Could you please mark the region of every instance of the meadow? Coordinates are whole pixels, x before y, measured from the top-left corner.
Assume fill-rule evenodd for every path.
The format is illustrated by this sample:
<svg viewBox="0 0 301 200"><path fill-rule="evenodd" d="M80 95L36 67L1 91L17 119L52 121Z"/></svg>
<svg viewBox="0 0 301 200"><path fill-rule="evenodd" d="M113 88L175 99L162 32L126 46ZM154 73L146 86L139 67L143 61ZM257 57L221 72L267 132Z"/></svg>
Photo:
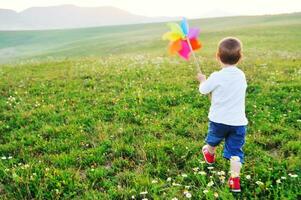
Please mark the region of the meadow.
<svg viewBox="0 0 301 200"><path fill-rule="evenodd" d="M249 120L247 139L244 149L246 157L241 176L242 190L241 194L234 194L229 191L227 184L229 163L221 156L222 146L218 148L217 163L211 168L204 162L200 151L206 135L208 123L207 115L210 104L208 97L199 95L195 67L192 62L186 62L177 57L168 57L166 50L167 43L161 40L161 36L168 28L163 24L151 24L66 30L38 31L0 32L0 94L0 199L185 199L301 199L301 13L284 15L247 17L234 17L193 20L191 24L202 29L200 39L203 44L203 49L196 53L206 76L219 69L215 56L216 45L221 38L228 36L240 37L244 45L244 58L239 67L245 71L248 83L246 112Z"/></svg>

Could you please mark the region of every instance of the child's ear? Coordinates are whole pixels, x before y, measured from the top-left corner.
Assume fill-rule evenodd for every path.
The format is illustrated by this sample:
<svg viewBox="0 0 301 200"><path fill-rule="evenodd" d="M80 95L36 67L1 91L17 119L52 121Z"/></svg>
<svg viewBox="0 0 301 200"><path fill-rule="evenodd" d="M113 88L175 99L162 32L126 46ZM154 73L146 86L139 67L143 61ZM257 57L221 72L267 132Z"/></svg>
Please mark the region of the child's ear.
<svg viewBox="0 0 301 200"><path fill-rule="evenodd" d="M220 56L218 52L216 52L216 59L219 63L220 59Z"/></svg>
<svg viewBox="0 0 301 200"><path fill-rule="evenodd" d="M244 59L244 55L241 51L240 55L241 54L239 61L240 62Z"/></svg>

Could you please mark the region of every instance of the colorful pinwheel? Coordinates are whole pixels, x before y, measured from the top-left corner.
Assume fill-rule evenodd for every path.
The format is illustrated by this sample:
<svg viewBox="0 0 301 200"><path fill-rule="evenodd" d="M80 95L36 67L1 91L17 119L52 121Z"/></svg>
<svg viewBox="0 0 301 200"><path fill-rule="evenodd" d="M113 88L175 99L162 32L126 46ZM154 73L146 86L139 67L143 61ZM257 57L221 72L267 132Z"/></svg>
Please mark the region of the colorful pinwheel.
<svg viewBox="0 0 301 200"><path fill-rule="evenodd" d="M175 55L177 53L183 58L188 61L192 53L194 57L194 51L200 49L202 46L198 38L200 31L198 28L189 28L187 21L184 17L180 25L176 23L169 23L168 25L171 30L163 35L163 40L169 40L170 42L169 46L168 51L171 55ZM198 65L197 61L195 60L197 64Z"/></svg>

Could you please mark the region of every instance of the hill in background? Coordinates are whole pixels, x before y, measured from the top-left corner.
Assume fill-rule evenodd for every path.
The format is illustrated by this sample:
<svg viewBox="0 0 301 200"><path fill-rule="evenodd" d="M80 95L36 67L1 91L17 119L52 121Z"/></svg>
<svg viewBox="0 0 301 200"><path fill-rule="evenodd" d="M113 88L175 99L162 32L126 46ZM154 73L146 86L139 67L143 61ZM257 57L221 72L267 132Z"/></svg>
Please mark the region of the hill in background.
<svg viewBox="0 0 301 200"><path fill-rule="evenodd" d="M0 63L15 62L21 59L41 58L54 57L56 58L90 56L97 56L125 54L145 53L156 52L161 54L166 53L165 49L167 44L161 40L162 34L168 30L164 22L155 24L148 24L87 28L63 30L31 31L0 31ZM215 49L217 41L224 37L231 35L232 36L240 37L246 45L259 48L264 47L268 43L269 48L273 48L282 53L287 50L291 52L291 44L294 44L293 49L301 48L300 43L295 43L301 39L301 13L261 16L247 16L216 18L192 20L190 22L191 26L200 27L202 32L200 38L204 44L202 55L207 53L211 54ZM247 43L252 40L251 44Z"/></svg>
<svg viewBox="0 0 301 200"><path fill-rule="evenodd" d="M162 17L158 17L154 18L137 15L132 14L126 11L113 7L105 6L107 7L80 7L72 5L61 5L63 6L40 7L35 7L29 8L19 13L12 10L0 9L0 30L15 30L50 29L76 28L83 27L90 27L112 25L132 24L145 23L156 22L160 22L164 21L171 20L171 18Z"/></svg>

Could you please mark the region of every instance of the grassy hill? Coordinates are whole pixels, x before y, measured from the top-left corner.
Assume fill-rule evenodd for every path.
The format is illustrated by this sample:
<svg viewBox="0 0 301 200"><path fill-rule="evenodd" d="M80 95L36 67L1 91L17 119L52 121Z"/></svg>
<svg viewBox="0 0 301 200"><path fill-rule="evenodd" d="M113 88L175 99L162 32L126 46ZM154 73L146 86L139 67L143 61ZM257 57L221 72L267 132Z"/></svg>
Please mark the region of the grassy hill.
<svg viewBox="0 0 301 200"><path fill-rule="evenodd" d="M146 24L144 25L118 26L80 29L39 31L15 31L0 32L0 62L4 62L15 61L19 59L38 58L44 58L48 56L53 56L56 58L88 56L97 56L115 54L127 54L139 52L144 53L154 52L159 53L165 53L165 43L161 41L161 35L167 31L166 24ZM240 36L246 43L254 37L258 37L257 48L266 46L266 40L272 48L277 48L281 47L282 50L289 50L291 46L289 47L284 46L283 39L285 39L289 45L300 38L301 13L295 14L264 16L251 16L219 18L195 20L191 22L191 26L196 26L202 28L202 33L201 38L206 46L205 52L215 49L216 40L226 35L231 35ZM301 43L296 43L296 48L300 49ZM279 38L278 34L288 36L283 38Z"/></svg>
<svg viewBox="0 0 301 200"><path fill-rule="evenodd" d="M214 57L217 42L222 38L229 35L241 38L244 44L244 59L240 66L245 72L248 80L247 115L250 121L245 148L246 159L241 176L242 186L242 194L231 194L226 185L229 163L221 157L222 146L218 147L217 163L210 169L202 160L200 149L203 145L207 130L209 101L207 97L199 95L193 63L183 61L176 57L167 57L165 42L161 41L161 34L167 30L164 24L155 24L52 31L0 32L0 56L3 63L0 68L0 199L133 199L171 199L175 197L186 200L185 191L191 193L193 199L225 199L301 199L301 173L301 101L301 28L300 13L287 15L248 17L236 17L195 20L191 24L202 28L201 39L205 48L197 54L206 75L219 69ZM207 184L212 181L214 185Z"/></svg>

